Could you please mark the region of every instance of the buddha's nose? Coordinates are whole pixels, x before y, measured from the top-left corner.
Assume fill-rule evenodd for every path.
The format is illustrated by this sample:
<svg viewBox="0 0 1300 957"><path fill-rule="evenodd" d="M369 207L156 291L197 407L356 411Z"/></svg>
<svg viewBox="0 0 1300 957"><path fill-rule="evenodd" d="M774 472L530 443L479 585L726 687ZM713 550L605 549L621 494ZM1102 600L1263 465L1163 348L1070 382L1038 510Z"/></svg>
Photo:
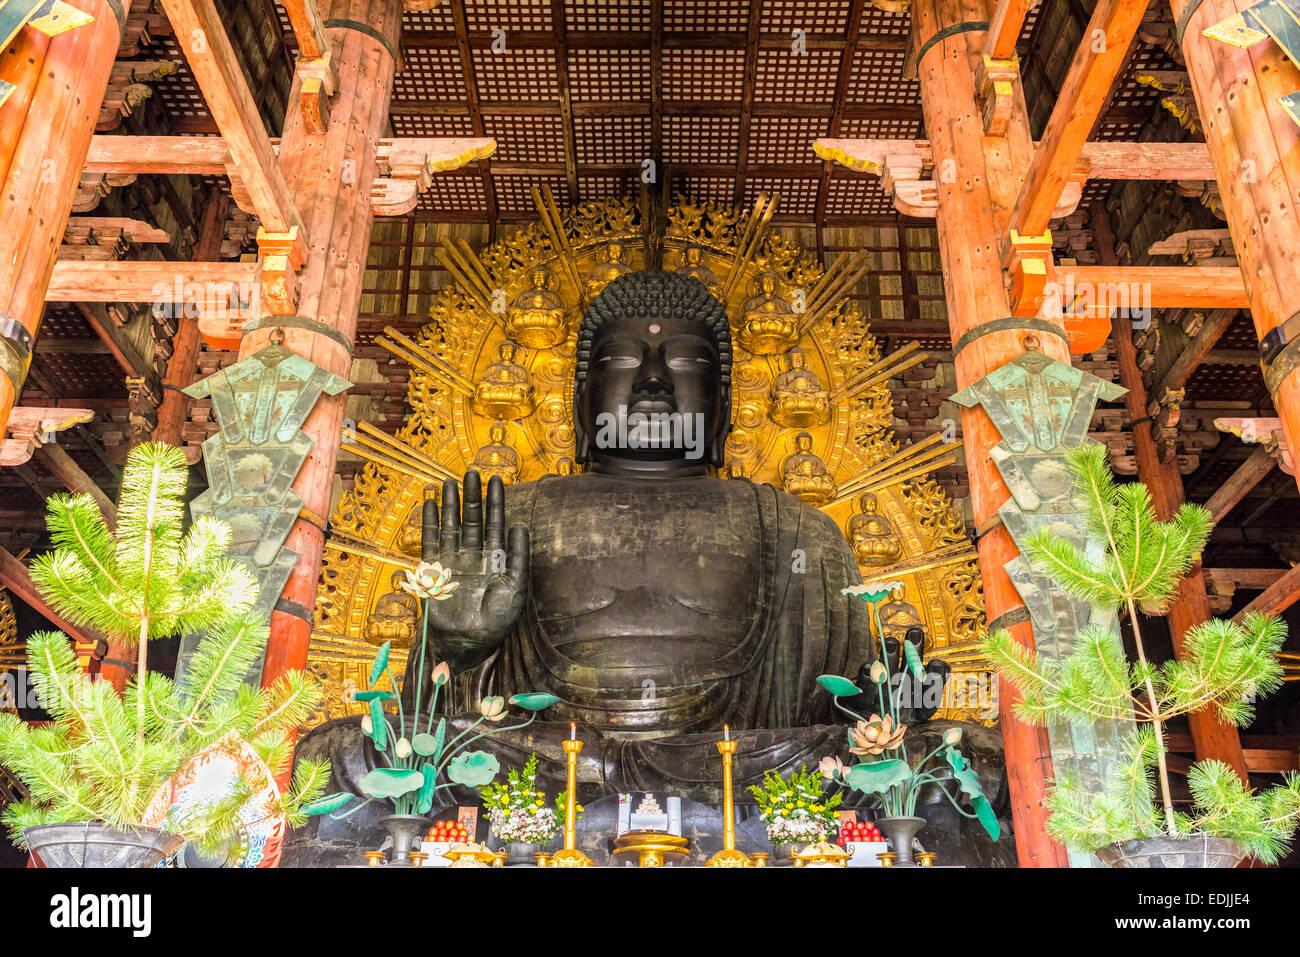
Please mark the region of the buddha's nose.
<svg viewBox="0 0 1300 957"><path fill-rule="evenodd" d="M658 375L651 375L641 378L634 386L634 391L639 394L652 396L657 395L671 395L674 391L674 387L671 381Z"/></svg>

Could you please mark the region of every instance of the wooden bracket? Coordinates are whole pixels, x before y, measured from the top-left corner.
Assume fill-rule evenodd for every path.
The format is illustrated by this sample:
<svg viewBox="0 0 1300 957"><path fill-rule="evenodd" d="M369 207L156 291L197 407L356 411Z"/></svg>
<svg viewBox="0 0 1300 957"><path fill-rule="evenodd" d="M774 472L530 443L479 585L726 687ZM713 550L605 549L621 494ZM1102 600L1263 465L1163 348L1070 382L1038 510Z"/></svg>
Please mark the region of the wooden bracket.
<svg viewBox="0 0 1300 957"><path fill-rule="evenodd" d="M1169 463L1174 461L1176 453L1176 441L1178 433L1178 423L1181 417L1181 404L1185 397L1185 390L1181 388L1173 389L1165 388L1149 402L1147 410L1152 434L1161 463Z"/></svg>
<svg viewBox="0 0 1300 957"><path fill-rule="evenodd" d="M329 102L337 89L337 72L332 63L330 54L326 52L321 56L310 59L299 59L297 69L300 76L300 103L306 127L310 133L321 134L327 131L329 120Z"/></svg>
<svg viewBox="0 0 1300 957"><path fill-rule="evenodd" d="M1010 235L1009 276L1011 311L1013 316L1024 318L1037 316L1043 304L1052 268L1052 246L1050 230L1039 236L1021 236L1013 229Z"/></svg>
<svg viewBox="0 0 1300 957"><path fill-rule="evenodd" d="M984 53L976 71L976 99L981 111L986 135L1000 137L1005 135L1014 108L1015 92L1015 83L1019 76L1019 60L1015 55L1008 59L995 59Z"/></svg>
<svg viewBox="0 0 1300 957"><path fill-rule="evenodd" d="M286 233L271 233L260 227L257 232L263 305L272 315L294 315L298 300L298 282L297 273L304 263L307 250L297 228L293 227Z"/></svg>

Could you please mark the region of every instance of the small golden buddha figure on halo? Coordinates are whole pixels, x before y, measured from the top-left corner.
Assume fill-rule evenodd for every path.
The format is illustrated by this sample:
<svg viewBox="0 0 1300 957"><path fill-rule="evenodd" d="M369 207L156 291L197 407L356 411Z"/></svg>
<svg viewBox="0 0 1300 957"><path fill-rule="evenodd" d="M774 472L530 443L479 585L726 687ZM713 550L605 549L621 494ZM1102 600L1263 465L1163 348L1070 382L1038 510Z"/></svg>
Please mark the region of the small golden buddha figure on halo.
<svg viewBox="0 0 1300 957"><path fill-rule="evenodd" d="M799 318L786 300L779 295L780 285L776 277L768 271L759 277L751 288L752 293L741 312L740 330L735 335L741 347L757 356L776 356L792 348L799 340Z"/></svg>
<svg viewBox="0 0 1300 957"><path fill-rule="evenodd" d="M527 370L514 361L518 353L517 345L507 340L498 348L499 359L486 368L481 379L476 385L472 405L475 412L486 417L502 420L522 419L531 414L535 407L534 389Z"/></svg>
<svg viewBox="0 0 1300 957"><path fill-rule="evenodd" d="M363 635L368 643L379 645L390 640L395 648L409 647L414 640L419 613L419 604L416 598L400 589L405 574L399 570L391 576L391 591L380 596L376 602L374 610L363 627Z"/></svg>
<svg viewBox="0 0 1300 957"><path fill-rule="evenodd" d="M785 492L797 496L809 505L820 506L834 498L836 487L823 460L812 451L812 436L806 432L800 432L795 439L795 452L786 459L782 467L782 487Z"/></svg>
<svg viewBox="0 0 1300 957"><path fill-rule="evenodd" d="M688 245L683 251L680 265L676 268L675 272L697 279L706 286L711 294L717 298L722 291L716 274L705 264L703 259L704 251L699 245Z"/></svg>
<svg viewBox="0 0 1300 957"><path fill-rule="evenodd" d="M906 633L909 628L924 628L924 622L916 606L906 600L906 589L902 584L890 591L890 601L880 606L879 619L883 635L887 640L901 644L906 637ZM918 647L918 652L924 651Z"/></svg>
<svg viewBox="0 0 1300 957"><path fill-rule="evenodd" d="M738 460L732 460L726 464L724 472L724 477L728 479L741 479L746 478L744 463Z"/></svg>
<svg viewBox="0 0 1300 957"><path fill-rule="evenodd" d="M489 444L480 447L473 462L473 468L479 471L484 483L494 475L500 476L504 484L509 485L518 481L520 472L518 452L509 445L506 428L501 425L493 425L489 432Z"/></svg>
<svg viewBox="0 0 1300 957"><path fill-rule="evenodd" d="M559 476L570 476L574 474L574 464L572 459L568 457L560 457L555 464L553 474Z"/></svg>
<svg viewBox="0 0 1300 957"><path fill-rule="evenodd" d="M877 496L869 492L863 494L859 500L862 512L851 519L849 525L849 537L859 564L865 566L880 567L892 564L902 557L902 543L889 520L880 511Z"/></svg>
<svg viewBox="0 0 1300 957"><path fill-rule="evenodd" d="M770 416L775 423L785 428L806 428L822 425L829 421L831 413L829 395L822 387L817 375L806 367L806 357L800 349L791 349L787 354L789 368L778 375L772 384Z"/></svg>
<svg viewBox="0 0 1300 957"><path fill-rule="evenodd" d="M607 243L603 251L598 255L596 264L589 273L585 283L584 292L588 302L594 299L610 281L630 271L631 267L626 262L626 246L620 241L614 240Z"/></svg>
<svg viewBox="0 0 1300 957"><path fill-rule="evenodd" d="M544 267L537 267L530 272L528 280L532 286L516 297L506 316L506 332L510 338L527 348L536 349L548 349L564 341L569 332L564 302L554 290L555 278L551 270Z"/></svg>

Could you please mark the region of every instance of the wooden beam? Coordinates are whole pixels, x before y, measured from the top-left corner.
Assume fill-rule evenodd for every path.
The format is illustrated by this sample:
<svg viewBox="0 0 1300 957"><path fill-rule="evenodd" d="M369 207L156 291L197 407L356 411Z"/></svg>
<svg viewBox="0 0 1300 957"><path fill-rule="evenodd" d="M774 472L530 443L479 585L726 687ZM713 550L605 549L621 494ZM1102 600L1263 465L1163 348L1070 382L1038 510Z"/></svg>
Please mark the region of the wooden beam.
<svg viewBox="0 0 1300 957"><path fill-rule="evenodd" d="M1034 156L1011 218L1010 227L1022 236L1039 236L1046 232L1053 214L1131 45L1147 5L1147 0L1098 0L1047 124L1042 142Z"/></svg>
<svg viewBox="0 0 1300 957"><path fill-rule="evenodd" d="M739 114L736 179L733 189L733 206L743 208L745 182L749 163L749 146L751 134L761 33L762 0L750 0L745 49L744 71L742 77L742 94Z"/></svg>
<svg viewBox="0 0 1300 957"><path fill-rule="evenodd" d="M576 132L572 109L572 102L568 63L567 23L563 0L551 0L551 22L553 31L557 86L560 101L565 160L565 173L569 194L568 200L570 205L575 205L580 201L577 168ZM654 162L659 163L660 157L654 156ZM656 178L660 171L656 169Z"/></svg>
<svg viewBox="0 0 1300 957"><path fill-rule="evenodd" d="M1073 303L1079 312L1104 310L1108 312L1125 305L1134 308L1165 308L1174 307L1232 309L1246 308L1248 304L1245 286L1240 270L1235 267L1121 266L1058 265L1056 269L1056 281L1063 304L1068 310Z"/></svg>
<svg viewBox="0 0 1300 957"><path fill-rule="evenodd" d="M220 130L238 177L238 188L246 193L264 229L270 232L285 234L296 228L301 242L307 242L305 227L280 169L263 121L247 84L222 20L211 0L160 0L209 110Z"/></svg>
<svg viewBox="0 0 1300 957"><path fill-rule="evenodd" d="M329 45L325 35L323 23L315 0L281 0L291 25L298 48L299 56L303 59L312 60L320 58L328 52Z"/></svg>
<svg viewBox="0 0 1300 957"><path fill-rule="evenodd" d="M1239 588L1250 590L1265 590L1286 573L1286 569L1262 568L1207 568L1202 570L1203 578L1208 582L1218 582L1229 583Z"/></svg>
<svg viewBox="0 0 1300 957"><path fill-rule="evenodd" d="M232 161L230 149L221 137L199 136L117 135L99 134L93 137L84 170L89 173L131 172L149 174L225 175Z"/></svg>
<svg viewBox="0 0 1300 957"><path fill-rule="evenodd" d="M41 444L36 453L43 463L68 490L74 494L89 494L100 509L110 526L116 526L116 508L114 503L98 486L94 481L58 443Z"/></svg>
<svg viewBox="0 0 1300 957"><path fill-rule="evenodd" d="M1168 390L1182 388L1196 369L1201 365L1236 316L1238 311L1230 309L1215 310L1205 318L1195 336L1186 344L1173 362L1150 390L1151 395L1159 399ZM1254 357L1257 365L1259 358L1257 351Z"/></svg>
<svg viewBox="0 0 1300 957"><path fill-rule="evenodd" d="M78 311L100 338L126 375L145 377L156 381L152 368L139 353L133 343L128 340L113 320L107 316L98 302L76 302Z"/></svg>
<svg viewBox="0 0 1300 957"><path fill-rule="evenodd" d="M1250 455L1216 491L1205 505L1212 515L1216 523L1226 517L1237 503L1249 493L1262 479L1271 472L1276 463L1274 458L1265 447L1259 446L1254 449Z"/></svg>
<svg viewBox="0 0 1300 957"><path fill-rule="evenodd" d="M135 302L176 301L171 297L178 289L186 296L185 286L202 286L212 297L232 286L242 293L252 289L259 274L258 263L228 262L107 261L103 262L56 262L46 297L49 302Z"/></svg>
<svg viewBox="0 0 1300 957"><path fill-rule="evenodd" d="M1027 14L1037 4L1038 0L997 0L997 4L990 19L985 48L986 54L995 59L1009 59L1015 55L1017 42L1022 31Z"/></svg>
<svg viewBox="0 0 1300 957"><path fill-rule="evenodd" d="M1246 614L1254 612L1269 615L1279 615L1286 611L1300 596L1300 564L1288 570L1263 592L1233 617L1233 621L1240 623Z"/></svg>
<svg viewBox="0 0 1300 957"><path fill-rule="evenodd" d="M0 547L0 582L16 596L77 642L94 646L105 640L103 634L89 627L81 627L73 624L64 618L49 605L38 591L25 565L5 548Z"/></svg>
<svg viewBox="0 0 1300 957"><path fill-rule="evenodd" d="M469 36L464 0L448 0L455 32L455 39L461 65L461 73L465 88L465 102L457 107L456 114L461 115L468 109L474 137L486 136L479 99L478 88ZM488 161L484 159L479 161L480 176L483 184L488 225L488 244L495 241L499 210L494 181ZM395 111L390 103L390 117Z"/></svg>
<svg viewBox="0 0 1300 957"><path fill-rule="evenodd" d="M1158 142L1099 141L1085 143L1074 171L1093 179L1178 181L1210 181L1215 179L1207 145L1203 142L1162 143ZM933 153L928 140L910 140L826 137L814 141L814 151L818 156L838 162L853 170L879 175L887 157L919 156L926 165L933 166Z"/></svg>

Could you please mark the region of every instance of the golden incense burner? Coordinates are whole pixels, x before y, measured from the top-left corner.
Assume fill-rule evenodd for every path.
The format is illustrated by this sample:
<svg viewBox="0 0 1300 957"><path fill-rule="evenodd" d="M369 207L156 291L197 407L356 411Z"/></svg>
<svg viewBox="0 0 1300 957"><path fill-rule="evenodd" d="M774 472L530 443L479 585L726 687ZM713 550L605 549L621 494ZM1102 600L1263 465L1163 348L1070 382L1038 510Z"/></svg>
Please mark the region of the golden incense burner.
<svg viewBox="0 0 1300 957"><path fill-rule="evenodd" d="M594 864L584 853L576 848L576 769L577 757L583 747L583 743L576 739L576 725L571 722L571 738L561 743L567 758L567 782L564 833L564 847L553 854L544 866L553 867L590 867Z"/></svg>
<svg viewBox="0 0 1300 957"><path fill-rule="evenodd" d="M732 758L738 748L738 743L729 739L729 727L724 726L724 740L717 743L717 747L723 758L723 773L724 793L723 816L724 829L723 836L724 844L723 849L715 853L705 864L709 867L751 867L752 863L749 857L735 848L734 808L732 774Z"/></svg>
<svg viewBox="0 0 1300 957"><path fill-rule="evenodd" d="M687 838L665 832L653 831L630 831L615 839L613 853L617 856L637 854L639 867L664 867L666 856L687 856L689 852L689 842Z"/></svg>

